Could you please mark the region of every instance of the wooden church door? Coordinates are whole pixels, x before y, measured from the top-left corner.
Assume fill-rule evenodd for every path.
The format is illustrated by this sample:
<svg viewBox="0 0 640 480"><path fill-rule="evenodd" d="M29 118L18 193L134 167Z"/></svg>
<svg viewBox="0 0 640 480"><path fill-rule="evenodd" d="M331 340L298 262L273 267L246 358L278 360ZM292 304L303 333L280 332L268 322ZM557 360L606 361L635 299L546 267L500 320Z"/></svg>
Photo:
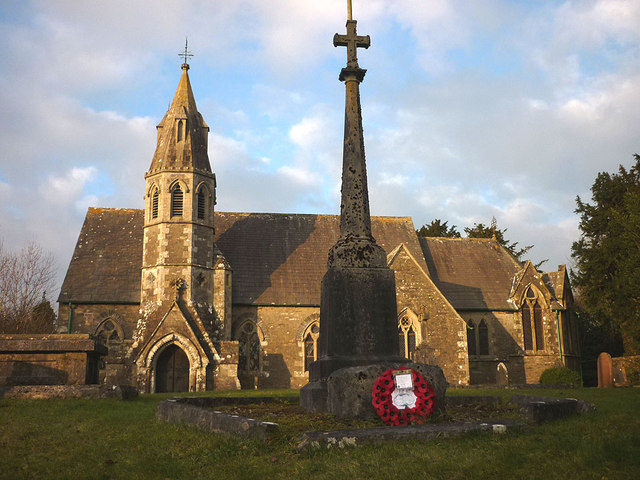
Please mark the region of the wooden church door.
<svg viewBox="0 0 640 480"><path fill-rule="evenodd" d="M176 345L169 345L160 355L157 361L156 372L156 392L181 392L189 390L189 361L187 356L183 350Z"/></svg>

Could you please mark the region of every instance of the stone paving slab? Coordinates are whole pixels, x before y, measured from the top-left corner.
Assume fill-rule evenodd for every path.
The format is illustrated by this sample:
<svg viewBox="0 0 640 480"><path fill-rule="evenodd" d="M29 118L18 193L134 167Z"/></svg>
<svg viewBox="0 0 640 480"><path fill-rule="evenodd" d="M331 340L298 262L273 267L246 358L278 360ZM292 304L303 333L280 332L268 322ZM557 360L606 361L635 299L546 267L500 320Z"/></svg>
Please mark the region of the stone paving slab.
<svg viewBox="0 0 640 480"><path fill-rule="evenodd" d="M538 424L576 414L590 412L595 410L595 406L587 402L578 400L573 398L562 398L540 397L520 395L513 395L509 401L518 406L518 413L524 420L536 424Z"/></svg>
<svg viewBox="0 0 640 480"><path fill-rule="evenodd" d="M501 398L497 396L470 396L467 395L463 396L446 396L446 406L455 406L478 405L486 406L491 407L498 407L501 402Z"/></svg>

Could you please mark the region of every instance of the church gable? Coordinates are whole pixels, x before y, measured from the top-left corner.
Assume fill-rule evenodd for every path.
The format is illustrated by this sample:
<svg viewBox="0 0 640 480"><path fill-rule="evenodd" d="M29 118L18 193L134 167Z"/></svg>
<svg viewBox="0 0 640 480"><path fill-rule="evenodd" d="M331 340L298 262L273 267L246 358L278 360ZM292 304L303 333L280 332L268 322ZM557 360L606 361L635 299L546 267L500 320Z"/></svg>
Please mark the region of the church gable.
<svg viewBox="0 0 640 480"><path fill-rule="evenodd" d="M467 384L469 380L466 344L466 323L436 286L421 265L403 243L388 255L389 266L395 271L397 299L399 318L399 334L402 341L404 313L409 312L418 318L414 322L415 354L407 351L401 352L414 360L439 365L443 370L449 382L453 384ZM408 344L406 338L404 343Z"/></svg>
<svg viewBox="0 0 640 480"><path fill-rule="evenodd" d="M152 392L156 391L159 372L158 365L158 360L165 350L169 348L178 349L178 355L186 355L190 372L188 382L189 390L206 390L207 376L207 368L212 361L219 360L219 356L197 313L188 307L179 299L169 304L166 310L159 307L157 311L146 319L146 326L142 326L137 333L132 350L132 358L138 369L138 385L143 391ZM152 331L150 328L155 322L155 326Z"/></svg>
<svg viewBox="0 0 640 480"><path fill-rule="evenodd" d="M553 293L550 289L548 284L543 279L543 275L536 270L531 261L527 260L524 266L514 277L513 285L509 296L509 300L516 308L520 308L524 304L527 293L533 287L536 293L544 302L546 307L550 307L554 298Z"/></svg>

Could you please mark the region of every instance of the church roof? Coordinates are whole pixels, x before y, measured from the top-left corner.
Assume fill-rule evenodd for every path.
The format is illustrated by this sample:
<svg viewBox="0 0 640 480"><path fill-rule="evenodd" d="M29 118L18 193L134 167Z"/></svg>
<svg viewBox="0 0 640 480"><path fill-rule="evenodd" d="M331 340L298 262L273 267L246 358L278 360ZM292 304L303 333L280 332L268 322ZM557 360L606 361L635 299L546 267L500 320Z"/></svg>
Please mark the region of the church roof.
<svg viewBox="0 0 640 480"><path fill-rule="evenodd" d="M499 309L511 310L515 307L507 301L514 277L522 266L509 252L491 239L449 238L421 237L420 240L431 278L455 309Z"/></svg>
<svg viewBox="0 0 640 480"><path fill-rule="evenodd" d="M62 286L58 302L135 303L140 301L141 266L142 262L143 219L144 211L135 209L89 208L77 242L71 262Z"/></svg>
<svg viewBox="0 0 640 480"><path fill-rule="evenodd" d="M234 304L262 304L319 305L322 278L327 269L327 255L330 248L339 238L339 215L318 215L215 212L216 243L233 270L233 285L232 298ZM423 259L412 221L409 217L372 217L372 233L378 244L388 253L403 242L416 258Z"/></svg>
<svg viewBox="0 0 640 480"><path fill-rule="evenodd" d="M321 279L326 271L328 250L339 237L339 215L317 215L215 212L216 243L233 270L233 304L319 305ZM89 208L58 301L96 303L115 302L134 303L140 301L143 225L144 210ZM388 254L402 242L426 271L412 220L408 217L372 217L372 232L378 243Z"/></svg>

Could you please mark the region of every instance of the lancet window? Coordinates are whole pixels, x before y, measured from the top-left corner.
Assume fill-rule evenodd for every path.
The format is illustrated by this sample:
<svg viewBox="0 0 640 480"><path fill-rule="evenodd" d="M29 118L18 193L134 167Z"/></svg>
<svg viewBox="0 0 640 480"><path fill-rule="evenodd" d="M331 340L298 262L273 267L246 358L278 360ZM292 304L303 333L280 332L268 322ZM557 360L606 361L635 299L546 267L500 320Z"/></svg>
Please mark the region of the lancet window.
<svg viewBox="0 0 640 480"><path fill-rule="evenodd" d="M183 140L184 138L184 129L185 125L183 124L185 123L184 120L179 120L177 126L177 140L178 142Z"/></svg>
<svg viewBox="0 0 640 480"><path fill-rule="evenodd" d="M314 322L309 326L305 332L303 337L304 341L304 370L307 371L311 363L317 360L318 356L318 348L319 326L319 322Z"/></svg>
<svg viewBox="0 0 640 480"><path fill-rule="evenodd" d="M477 355L489 355L489 330L485 320L483 319L477 324L470 320L467 325L467 333L468 353L470 356Z"/></svg>
<svg viewBox="0 0 640 480"><path fill-rule="evenodd" d="M407 315L400 316L398 327L399 343L399 349L400 353L410 360L414 360L416 345L416 332L411 318Z"/></svg>
<svg viewBox="0 0 640 480"><path fill-rule="evenodd" d="M246 321L239 329L238 337L239 347L238 370L244 372L257 372L261 370L261 344L256 324L252 321Z"/></svg>
<svg viewBox="0 0 640 480"><path fill-rule="evenodd" d="M544 350L543 312L540 300L533 288L529 287L526 292L521 309L522 316L523 336L524 346L525 350Z"/></svg>

